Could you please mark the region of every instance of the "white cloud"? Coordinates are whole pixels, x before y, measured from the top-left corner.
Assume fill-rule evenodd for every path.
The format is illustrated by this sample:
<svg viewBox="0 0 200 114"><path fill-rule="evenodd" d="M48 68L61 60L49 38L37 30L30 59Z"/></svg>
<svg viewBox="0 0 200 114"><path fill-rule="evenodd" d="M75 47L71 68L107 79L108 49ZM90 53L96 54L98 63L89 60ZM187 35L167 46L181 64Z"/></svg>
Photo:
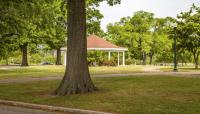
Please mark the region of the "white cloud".
<svg viewBox="0 0 200 114"><path fill-rule="evenodd" d="M186 11L190 8L193 3L194 3L199 6L200 6L200 1L198 0L120 0L122 1L120 5L116 5L112 7L107 5L106 2L102 2L99 8L101 12L104 16L104 18L102 21L101 25L104 30L106 30L106 26L108 23L112 23L120 20L120 18L133 15L133 13L137 11L142 10L154 13L156 17L164 17L168 16L175 17L181 12Z"/></svg>

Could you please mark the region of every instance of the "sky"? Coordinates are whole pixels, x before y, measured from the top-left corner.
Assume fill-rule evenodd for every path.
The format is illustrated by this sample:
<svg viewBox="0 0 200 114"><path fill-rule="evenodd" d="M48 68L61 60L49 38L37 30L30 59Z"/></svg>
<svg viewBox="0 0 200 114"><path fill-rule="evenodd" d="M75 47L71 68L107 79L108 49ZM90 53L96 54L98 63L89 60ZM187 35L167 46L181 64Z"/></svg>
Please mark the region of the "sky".
<svg viewBox="0 0 200 114"><path fill-rule="evenodd" d="M99 8L98 8L104 16L103 20L102 18L101 26L105 32L107 24L112 23L119 21L122 17L132 16L134 13L134 12L142 10L145 11L151 12L155 14L155 17L168 17L166 16L176 17L179 13L184 11L188 11L192 4L194 3L199 6L200 6L200 0L121 0L121 4L120 5L110 6L105 2L102 2Z"/></svg>

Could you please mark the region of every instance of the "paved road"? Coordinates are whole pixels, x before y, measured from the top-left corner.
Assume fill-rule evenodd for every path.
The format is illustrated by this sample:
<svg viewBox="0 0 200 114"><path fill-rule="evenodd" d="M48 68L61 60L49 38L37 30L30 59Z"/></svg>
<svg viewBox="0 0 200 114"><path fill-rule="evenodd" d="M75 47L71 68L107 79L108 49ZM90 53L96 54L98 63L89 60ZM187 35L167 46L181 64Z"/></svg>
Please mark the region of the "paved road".
<svg viewBox="0 0 200 114"><path fill-rule="evenodd" d="M60 113L54 112L50 112L39 110L31 109L23 108L8 106L0 105L0 114L67 114L65 113Z"/></svg>
<svg viewBox="0 0 200 114"><path fill-rule="evenodd" d="M122 74L108 74L96 75L92 75L92 77L98 78L102 78L119 77L136 76L168 76L183 77L187 77L200 78L200 72L146 72L142 73L138 73ZM30 78L25 78L9 79L2 79L0 80L0 84L15 83L24 83L37 81L41 81L56 80L60 80L63 78L60 76L53 76L49 77L45 77L35 78L28 77Z"/></svg>

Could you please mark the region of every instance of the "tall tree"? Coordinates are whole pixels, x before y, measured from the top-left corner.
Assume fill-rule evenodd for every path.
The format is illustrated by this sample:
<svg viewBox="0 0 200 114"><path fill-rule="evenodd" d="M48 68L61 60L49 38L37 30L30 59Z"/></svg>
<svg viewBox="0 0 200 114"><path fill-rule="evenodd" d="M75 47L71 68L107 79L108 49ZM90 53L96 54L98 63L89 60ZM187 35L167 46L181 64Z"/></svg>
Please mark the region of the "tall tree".
<svg viewBox="0 0 200 114"><path fill-rule="evenodd" d="M168 25L167 27L168 18L155 18L152 25L152 42L150 44L150 50L149 54L150 62L148 63L152 64L153 63L153 59L155 55L163 54L163 52L169 53L171 53L171 43L172 45L171 39L169 39L167 35ZM167 51L168 49L168 52Z"/></svg>
<svg viewBox="0 0 200 114"><path fill-rule="evenodd" d="M90 34L101 35L102 32L103 34L103 29L102 31L100 24L101 20L103 17L103 16L97 8L95 8L99 5L96 5L88 4L86 10L87 14L86 17L87 21L86 19L87 23L87 33Z"/></svg>
<svg viewBox="0 0 200 114"><path fill-rule="evenodd" d="M68 24L68 28L67 53L67 59L68 63L66 72L65 73L64 77L57 90L56 89L56 94L59 95L73 94L91 92L96 90L96 88L93 83L90 77L87 60L87 48L86 29L86 5L85 0L68 0L67 3L67 8L68 14L67 18ZM113 3L113 0L109 0L109 2Z"/></svg>
<svg viewBox="0 0 200 114"><path fill-rule="evenodd" d="M46 43L52 48L50 49L56 50L56 65L60 65L62 64L61 59L61 48L65 46L66 46L66 42L65 42L67 37L66 24L66 17L67 19L66 10L66 6L63 0L56 0L58 1L53 1L53 3L52 4L48 4L48 9L45 15L44 14L45 23L43 25L45 29L45 33L44 35L45 39L45 43Z"/></svg>
<svg viewBox="0 0 200 114"><path fill-rule="evenodd" d="M176 32L178 37L179 45L182 49L185 49L193 54L194 61L195 67L197 70L199 65L200 46L200 8L194 5L193 5L190 10L191 11L181 13L178 17L181 20L179 21L178 22L178 27Z"/></svg>
<svg viewBox="0 0 200 114"><path fill-rule="evenodd" d="M16 11L14 6L17 4L13 3L9 0L7 1L1 1L0 8L0 44L1 42L0 49L0 57L1 59L5 59L7 64L8 64L8 58L12 52L13 51L15 50L18 44L16 42L19 36L19 33L22 31L18 29L24 26L20 23L22 23L22 20L19 19L17 15L17 11Z"/></svg>
<svg viewBox="0 0 200 114"><path fill-rule="evenodd" d="M89 70L87 64L87 49L86 30L86 15L85 0L69 0L67 1L68 5L68 31L67 54L68 68L62 81L59 87L56 91L56 94L60 95L71 94L82 93L94 91L96 89L90 77Z"/></svg>
<svg viewBox="0 0 200 114"><path fill-rule="evenodd" d="M20 4L18 3L14 3L16 4L15 9L17 10L18 16L22 22L23 27L17 29L21 29L21 34L20 32L18 41L22 54L22 61L21 66L26 66L30 65L28 63L28 46L30 43L37 42L38 40L36 36L37 33L36 30L38 28L37 24L39 23L40 19L39 15L41 7L41 5L36 2L32 2L25 0L23 0Z"/></svg>
<svg viewBox="0 0 200 114"><path fill-rule="evenodd" d="M140 54L140 59L142 60L142 64L145 65L146 65L146 62L147 54L150 50L149 44L151 41L150 31L152 27L153 18L154 14L152 13L141 11L138 12L137 11L131 19L130 18L130 22L134 27L135 25L135 32L138 33L138 38L137 36L136 41L138 44L138 50Z"/></svg>
<svg viewBox="0 0 200 114"><path fill-rule="evenodd" d="M28 52L27 48L29 43L38 42L39 39L37 39L37 30L39 26L41 18L40 15L42 13L41 10L43 6L43 5L40 4L44 2L42 1L31 1L23 0L19 2L20 1L6 0L8 1L3 1L1 5L0 6L1 8L2 6L6 7L4 11L6 12L6 15L3 15L7 18L9 18L9 20L3 19L2 21L7 24L6 27L7 28L13 28L9 30L8 30L6 34L15 34L19 37L17 38L16 39L16 43L18 43L18 47L21 49L22 53L22 66L28 66L28 60L27 58Z"/></svg>
<svg viewBox="0 0 200 114"><path fill-rule="evenodd" d="M108 27L108 33L110 36L114 38L112 39L117 45L128 47L130 52L130 56L140 60L141 62L141 64L145 65L146 63L147 54L150 50L150 46L148 45L152 42L151 35L151 31L150 31L152 27L153 17L154 14L152 13L147 12L143 11L138 11L137 13L136 11L132 17L125 17L120 20L121 21L113 24L109 24Z"/></svg>

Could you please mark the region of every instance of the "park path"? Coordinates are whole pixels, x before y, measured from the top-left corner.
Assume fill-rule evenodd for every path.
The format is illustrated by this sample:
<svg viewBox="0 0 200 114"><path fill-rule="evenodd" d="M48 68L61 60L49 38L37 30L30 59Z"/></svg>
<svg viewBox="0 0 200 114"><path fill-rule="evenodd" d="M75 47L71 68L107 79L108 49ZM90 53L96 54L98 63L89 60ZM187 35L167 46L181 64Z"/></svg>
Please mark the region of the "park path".
<svg viewBox="0 0 200 114"><path fill-rule="evenodd" d="M200 78L200 72L145 72L143 73L137 73L121 74L107 74L95 75L91 75L91 77L98 78L106 78L117 77L121 77L138 76L168 76L181 77L185 77ZM35 78L31 77L25 78L7 79L2 79L0 80L0 84L17 83L25 83L29 82L42 81L57 80L61 80L63 78L60 76L52 76L50 77L45 77Z"/></svg>
<svg viewBox="0 0 200 114"><path fill-rule="evenodd" d="M51 112L45 111L36 109L32 109L19 107L9 106L4 105L0 105L0 114L68 114L66 113Z"/></svg>

